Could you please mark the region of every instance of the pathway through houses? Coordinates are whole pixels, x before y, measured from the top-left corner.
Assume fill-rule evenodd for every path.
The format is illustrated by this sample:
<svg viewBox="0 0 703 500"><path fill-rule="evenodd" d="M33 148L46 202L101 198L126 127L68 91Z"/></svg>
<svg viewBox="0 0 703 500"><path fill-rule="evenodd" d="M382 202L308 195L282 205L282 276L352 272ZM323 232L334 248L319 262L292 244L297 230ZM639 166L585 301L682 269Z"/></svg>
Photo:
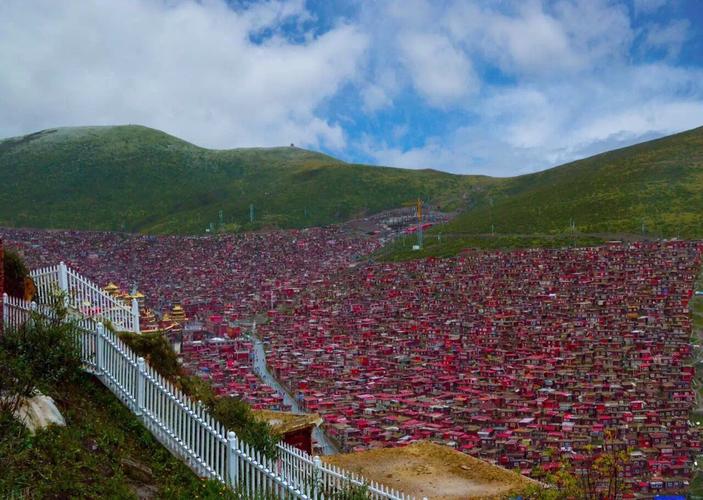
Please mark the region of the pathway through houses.
<svg viewBox="0 0 703 500"><path fill-rule="evenodd" d="M262 341L256 337L252 336L255 348L254 353L253 366L256 373L266 384L275 389L284 397L284 403L290 405L294 413L304 413L300 408L297 402L276 379L269 371L266 361L266 356L264 346ZM336 454L337 450L321 428L317 426L313 431L313 437L315 441L321 445L324 455Z"/></svg>

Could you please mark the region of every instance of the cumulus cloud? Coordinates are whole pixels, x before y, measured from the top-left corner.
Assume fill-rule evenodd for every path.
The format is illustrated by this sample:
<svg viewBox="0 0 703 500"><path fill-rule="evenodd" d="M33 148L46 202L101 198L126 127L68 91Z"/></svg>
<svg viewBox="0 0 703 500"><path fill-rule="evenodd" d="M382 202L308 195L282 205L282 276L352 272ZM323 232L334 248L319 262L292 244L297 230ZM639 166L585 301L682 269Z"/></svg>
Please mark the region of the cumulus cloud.
<svg viewBox="0 0 703 500"><path fill-rule="evenodd" d="M404 148L382 142L365 140L363 147L367 154L386 164L415 168L436 168L459 173L475 173L503 176L528 173L602 152L703 125L703 70L672 68L665 64L651 64L635 67L622 68L605 77L593 75L579 78L578 82L536 82L515 87L493 88L481 97L473 109L478 117L473 123L458 127L445 135L430 137L422 144Z"/></svg>
<svg viewBox="0 0 703 500"><path fill-rule="evenodd" d="M431 103L440 106L447 103L451 103L475 91L478 83L469 59L463 52L454 47L446 37L436 34L414 33L407 33L400 37L400 51L406 67L411 74L413 83L419 92Z"/></svg>
<svg viewBox="0 0 703 500"><path fill-rule="evenodd" d="M636 11L639 12L650 13L655 11L667 4L667 0L634 0L634 6Z"/></svg>
<svg viewBox="0 0 703 500"><path fill-rule="evenodd" d="M453 128L425 138L418 144L397 144L391 139L371 141L365 139L361 147L365 154L383 163L413 168L438 168L455 172L509 175L534 171L614 148L703 125L703 73L700 68L676 65L674 60L687 37L688 23L680 20L648 26L642 37L637 38L641 28L634 26L626 5L602 0L558 0L554 2L527 1L516 2L449 2L424 15L443 28L452 47L459 47L472 66L500 72L508 80L496 82L483 77L480 94L461 101L466 117ZM633 63L632 51L650 51L655 47L666 54L659 62ZM398 18L395 30L423 30L412 19L406 23ZM637 8L651 10L660 7L651 3Z"/></svg>
<svg viewBox="0 0 703 500"><path fill-rule="evenodd" d="M654 24L649 26L646 31L643 46L644 49L659 49L664 51L669 58L674 58L679 55L682 47L687 39L690 26L690 22L685 19L678 19L665 24Z"/></svg>
<svg viewBox="0 0 703 500"><path fill-rule="evenodd" d="M353 162L362 158L387 165L500 175L524 173L703 124L703 68L681 58L691 38L701 36L696 25L674 15L664 2L656 0L617 1L599 0L502 0L498 2L455 0L390 0L382 2L350 2L344 16L330 17L330 8L315 10L303 0L269 0L236 3L223 0L124 0L113 2L2 0L0 4L0 137L65 125L137 123L155 127L201 145L213 147L262 146L293 143L330 152Z"/></svg>
<svg viewBox="0 0 703 500"><path fill-rule="evenodd" d="M365 35L353 25L341 24L319 36L309 36L302 44L291 41L280 28L284 22L303 22L311 17L301 2L270 1L235 11L221 0L188 1L180 0L100 2L36 0L8 0L0 3L0 131L1 137L61 125L138 123L158 128L208 147L279 145L294 142L315 147L344 148L345 133L337 123L315 112L319 105L338 91L358 70L368 45ZM251 39L264 31L270 34L256 44Z"/></svg>

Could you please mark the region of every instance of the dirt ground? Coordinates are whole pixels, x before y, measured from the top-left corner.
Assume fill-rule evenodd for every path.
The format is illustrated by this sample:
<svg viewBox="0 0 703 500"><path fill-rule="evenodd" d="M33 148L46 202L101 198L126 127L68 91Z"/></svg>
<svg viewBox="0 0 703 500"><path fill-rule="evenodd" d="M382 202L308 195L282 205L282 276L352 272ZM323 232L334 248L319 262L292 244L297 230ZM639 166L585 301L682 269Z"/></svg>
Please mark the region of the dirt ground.
<svg viewBox="0 0 703 500"><path fill-rule="evenodd" d="M500 499L519 492L534 482L530 479L508 470L471 457L445 446L423 441L400 448L390 448L378 449L361 452L323 457L325 462L359 473L365 477L419 498L454 500L465 499Z"/></svg>

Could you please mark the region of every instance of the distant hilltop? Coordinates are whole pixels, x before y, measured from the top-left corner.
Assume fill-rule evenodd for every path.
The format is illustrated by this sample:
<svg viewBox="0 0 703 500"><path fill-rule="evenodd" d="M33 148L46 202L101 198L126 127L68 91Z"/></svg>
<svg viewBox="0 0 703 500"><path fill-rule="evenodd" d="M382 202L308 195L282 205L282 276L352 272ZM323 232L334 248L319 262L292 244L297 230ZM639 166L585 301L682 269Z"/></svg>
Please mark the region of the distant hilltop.
<svg viewBox="0 0 703 500"><path fill-rule="evenodd" d="M480 234L556 234L572 230L588 233L637 233L644 230L664 236L702 237L703 179L703 127L602 154L536 173L510 178L450 174L431 170L412 170L345 163L327 155L294 147L208 150L148 127L129 126L57 128L0 141L0 226L131 231L147 233L198 234L208 229L234 231L271 227L296 228L337 223L403 206L418 198L445 211L458 211L460 215L440 230L445 233Z"/></svg>

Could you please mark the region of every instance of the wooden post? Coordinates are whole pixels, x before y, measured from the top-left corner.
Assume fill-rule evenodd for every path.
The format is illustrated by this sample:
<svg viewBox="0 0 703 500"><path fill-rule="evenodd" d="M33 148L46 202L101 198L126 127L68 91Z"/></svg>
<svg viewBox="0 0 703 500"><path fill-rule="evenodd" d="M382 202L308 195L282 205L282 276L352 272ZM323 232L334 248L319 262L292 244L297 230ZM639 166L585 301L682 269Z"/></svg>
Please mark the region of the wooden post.
<svg viewBox="0 0 703 500"><path fill-rule="evenodd" d="M63 296L63 303L65 308L69 308L69 294L68 273L67 266L62 260L59 264L58 273L58 283L59 289Z"/></svg>
<svg viewBox="0 0 703 500"><path fill-rule="evenodd" d="M58 285L60 290L68 295L68 277L67 266L62 260L59 264L58 279Z"/></svg>
<svg viewBox="0 0 703 500"><path fill-rule="evenodd" d="M314 468L313 473L313 482L311 492L314 499L320 498L321 490L320 492L322 481L322 473L321 466L322 468L321 460L319 456L314 456L313 459Z"/></svg>

